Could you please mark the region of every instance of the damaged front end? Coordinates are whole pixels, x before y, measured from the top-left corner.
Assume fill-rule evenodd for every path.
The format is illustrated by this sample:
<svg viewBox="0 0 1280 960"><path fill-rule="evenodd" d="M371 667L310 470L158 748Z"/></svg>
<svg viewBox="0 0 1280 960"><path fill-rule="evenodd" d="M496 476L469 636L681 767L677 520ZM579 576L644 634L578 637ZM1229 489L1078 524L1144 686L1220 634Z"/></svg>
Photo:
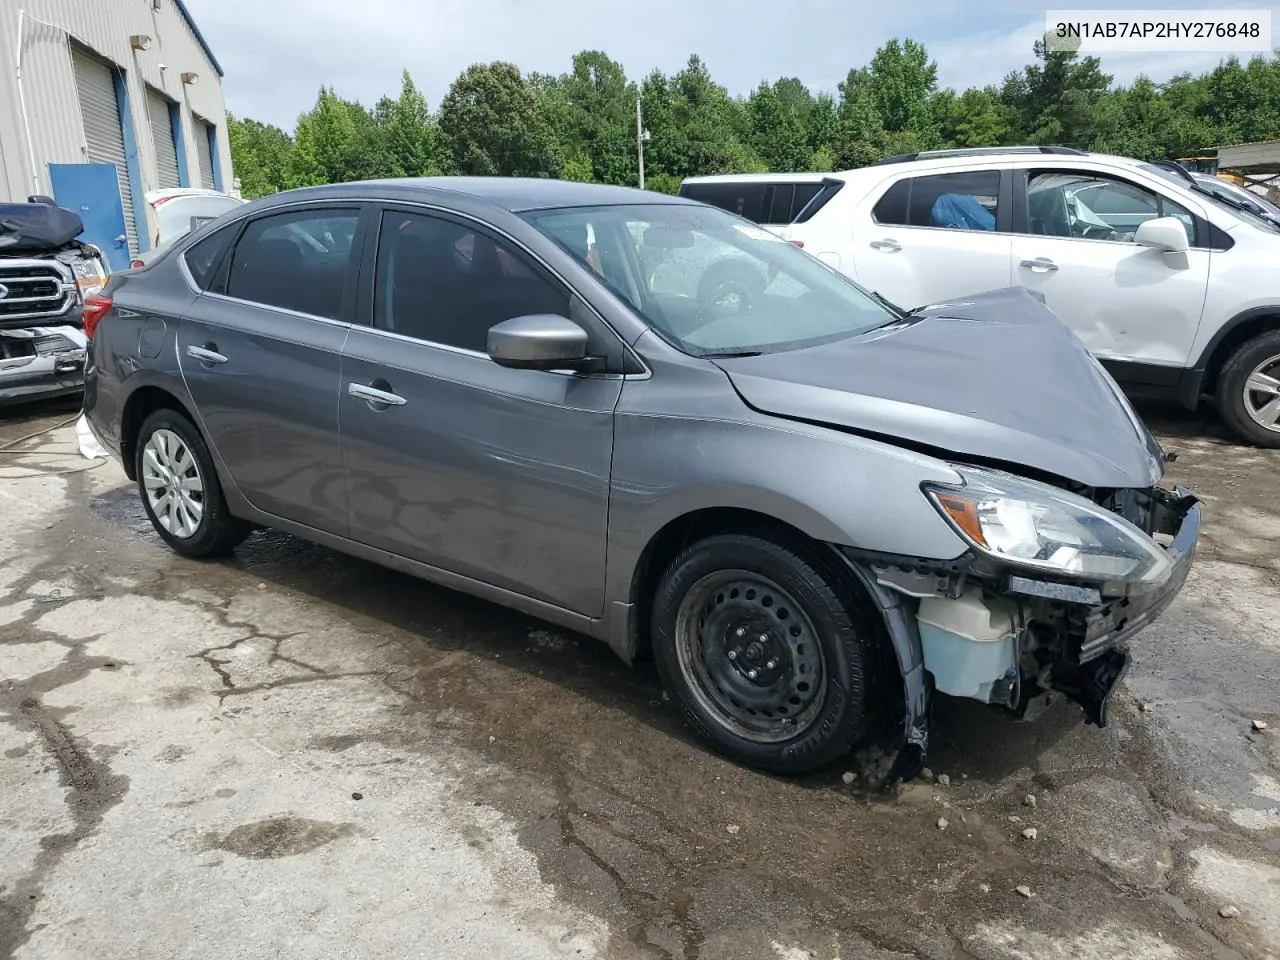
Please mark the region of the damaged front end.
<svg viewBox="0 0 1280 960"><path fill-rule="evenodd" d="M75 238L84 229L79 217L70 211L41 203L0 204L0 403L73 395L83 390L87 343L82 330L84 299L100 291L109 277L105 261L99 249Z"/></svg>
<svg viewBox="0 0 1280 960"><path fill-rule="evenodd" d="M902 751L889 783L918 774L927 745L927 701L931 691L977 700L1024 719L1033 719L1061 696L1081 706L1087 723L1105 727L1112 695L1129 666L1128 640L1158 617L1177 595L1190 571L1200 530L1200 510L1196 498L1184 489L1068 490L995 471L957 465L963 485L926 487L925 493L971 548L955 560L939 561L843 550L854 571L886 612L897 608L899 616L885 618L907 685ZM924 679L910 676L917 667Z"/></svg>

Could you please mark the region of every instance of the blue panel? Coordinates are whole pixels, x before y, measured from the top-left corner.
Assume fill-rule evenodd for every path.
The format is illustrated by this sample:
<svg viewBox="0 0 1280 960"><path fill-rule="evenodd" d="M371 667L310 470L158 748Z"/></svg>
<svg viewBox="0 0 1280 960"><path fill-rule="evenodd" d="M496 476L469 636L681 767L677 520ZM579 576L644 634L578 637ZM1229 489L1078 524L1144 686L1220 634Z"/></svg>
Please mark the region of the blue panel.
<svg viewBox="0 0 1280 960"><path fill-rule="evenodd" d="M97 246L103 251L111 271L128 269L131 260L127 245L122 239L125 234L124 214L120 194L117 168L115 164L48 164L55 203L80 215L85 228L79 239Z"/></svg>
<svg viewBox="0 0 1280 960"><path fill-rule="evenodd" d="M208 137L212 172L214 181L214 189L223 191L223 182L216 135L217 129L211 122L206 128Z"/></svg>
<svg viewBox="0 0 1280 960"><path fill-rule="evenodd" d="M147 224L145 193L143 189L128 92L124 71L117 67L113 67L112 72L122 128L126 157L127 173L131 191L134 218L140 253L150 249L151 241Z"/></svg>
<svg viewBox="0 0 1280 960"><path fill-rule="evenodd" d="M181 107L175 102L169 102L170 121L175 145L179 176L179 187L185 187L190 186L181 118Z"/></svg>

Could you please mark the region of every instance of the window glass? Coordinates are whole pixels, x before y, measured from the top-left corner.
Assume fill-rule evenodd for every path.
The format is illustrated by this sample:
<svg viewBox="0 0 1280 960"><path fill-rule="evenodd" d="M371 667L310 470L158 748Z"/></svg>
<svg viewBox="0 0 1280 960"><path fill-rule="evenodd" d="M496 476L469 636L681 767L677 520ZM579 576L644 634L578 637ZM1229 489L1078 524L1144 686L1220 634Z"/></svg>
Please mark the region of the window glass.
<svg viewBox="0 0 1280 960"><path fill-rule="evenodd" d="M759 182L726 183L722 182L683 184L680 194L690 199L715 206L758 223L765 221L767 213L766 206L766 184Z"/></svg>
<svg viewBox="0 0 1280 960"><path fill-rule="evenodd" d="M340 319L344 289L351 269L353 242L359 215L357 211L325 209L267 216L250 223L236 246L227 283L227 294L236 298L333 319Z"/></svg>
<svg viewBox="0 0 1280 960"><path fill-rule="evenodd" d="M873 212L878 223L966 230L994 231L996 226L999 171L975 171L917 177L897 182L881 199Z"/></svg>
<svg viewBox="0 0 1280 960"><path fill-rule="evenodd" d="M208 289L223 255L230 246L237 232L238 226L232 226L218 231L192 245L184 254L188 269L197 286L202 290Z"/></svg>
<svg viewBox="0 0 1280 960"><path fill-rule="evenodd" d="M1139 225L1161 216L1174 217L1181 222L1192 245L1196 244L1196 226L1194 217L1186 208L1167 198L1125 181L1099 177L1086 172L1037 172L1029 177L1027 190L1029 229L1033 234L1132 243Z"/></svg>
<svg viewBox="0 0 1280 960"><path fill-rule="evenodd" d="M488 330L495 325L518 316L537 314L570 315L568 291L540 275L521 255L465 225L434 217L390 211L383 215L377 260L374 311L376 327L429 342L481 352L487 351Z"/></svg>
<svg viewBox="0 0 1280 960"><path fill-rule="evenodd" d="M822 183L796 183L794 190L794 196L792 201L790 213L786 220L781 222L793 223L803 209L822 189Z"/></svg>
<svg viewBox="0 0 1280 960"><path fill-rule="evenodd" d="M790 224L793 219L793 212L792 207L795 191L795 185L790 183L778 183L773 185L773 193L768 218L765 222L772 224Z"/></svg>
<svg viewBox="0 0 1280 960"><path fill-rule="evenodd" d="M896 320L898 316L849 279L764 228L743 222L720 210L689 204L650 204L535 211L523 214L533 225L595 271L606 284L662 336L687 353L699 356L740 355L791 349L852 336Z"/></svg>
<svg viewBox="0 0 1280 960"><path fill-rule="evenodd" d="M994 231L996 224L999 171L976 171L914 178L911 189L908 214L910 225L969 230Z"/></svg>
<svg viewBox="0 0 1280 960"><path fill-rule="evenodd" d="M907 210L911 183L911 179L904 179L893 184L877 203L873 211L873 217L879 224L908 226Z"/></svg>

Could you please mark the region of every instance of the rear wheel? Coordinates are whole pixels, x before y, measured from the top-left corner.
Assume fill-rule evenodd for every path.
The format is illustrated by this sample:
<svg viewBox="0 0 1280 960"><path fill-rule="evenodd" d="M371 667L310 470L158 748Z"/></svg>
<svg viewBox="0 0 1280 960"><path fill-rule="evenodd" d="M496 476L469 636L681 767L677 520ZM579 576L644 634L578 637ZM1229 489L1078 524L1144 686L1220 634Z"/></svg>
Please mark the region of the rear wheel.
<svg viewBox="0 0 1280 960"><path fill-rule="evenodd" d="M674 560L661 581L653 602L654 655L663 682L680 704L690 726L713 745L740 762L778 773L795 774L821 767L846 753L866 733L868 717L866 679L870 661L869 639L854 604L816 549L798 540L785 542L744 535L718 535L697 543Z"/></svg>
<svg viewBox="0 0 1280 960"><path fill-rule="evenodd" d="M1254 445L1270 448L1280 448L1280 331L1270 331L1244 343L1232 354L1220 372L1218 380L1217 403L1221 416L1237 435Z"/></svg>
<svg viewBox="0 0 1280 960"><path fill-rule="evenodd" d="M157 532L169 546L182 555L195 558L211 557L226 553L243 541L251 530L250 525L230 514L208 448L198 430L182 413L169 409L161 409L151 414L142 424L136 444L135 463L138 486L148 516Z"/></svg>

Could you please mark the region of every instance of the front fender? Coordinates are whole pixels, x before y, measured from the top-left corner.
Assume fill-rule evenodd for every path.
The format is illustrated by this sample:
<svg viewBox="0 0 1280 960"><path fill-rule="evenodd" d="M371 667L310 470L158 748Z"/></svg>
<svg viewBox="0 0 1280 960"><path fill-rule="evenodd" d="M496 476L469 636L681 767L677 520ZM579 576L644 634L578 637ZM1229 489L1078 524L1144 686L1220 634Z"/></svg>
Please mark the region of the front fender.
<svg viewBox="0 0 1280 960"><path fill-rule="evenodd" d="M700 510L734 508L759 513L796 528L817 541L875 551L942 560L956 559L967 546L929 503L919 488L924 481L959 483L959 476L943 462L868 439L748 413L740 421L617 414L609 523L608 594L612 600L627 601L634 572L648 543L671 521Z"/></svg>

